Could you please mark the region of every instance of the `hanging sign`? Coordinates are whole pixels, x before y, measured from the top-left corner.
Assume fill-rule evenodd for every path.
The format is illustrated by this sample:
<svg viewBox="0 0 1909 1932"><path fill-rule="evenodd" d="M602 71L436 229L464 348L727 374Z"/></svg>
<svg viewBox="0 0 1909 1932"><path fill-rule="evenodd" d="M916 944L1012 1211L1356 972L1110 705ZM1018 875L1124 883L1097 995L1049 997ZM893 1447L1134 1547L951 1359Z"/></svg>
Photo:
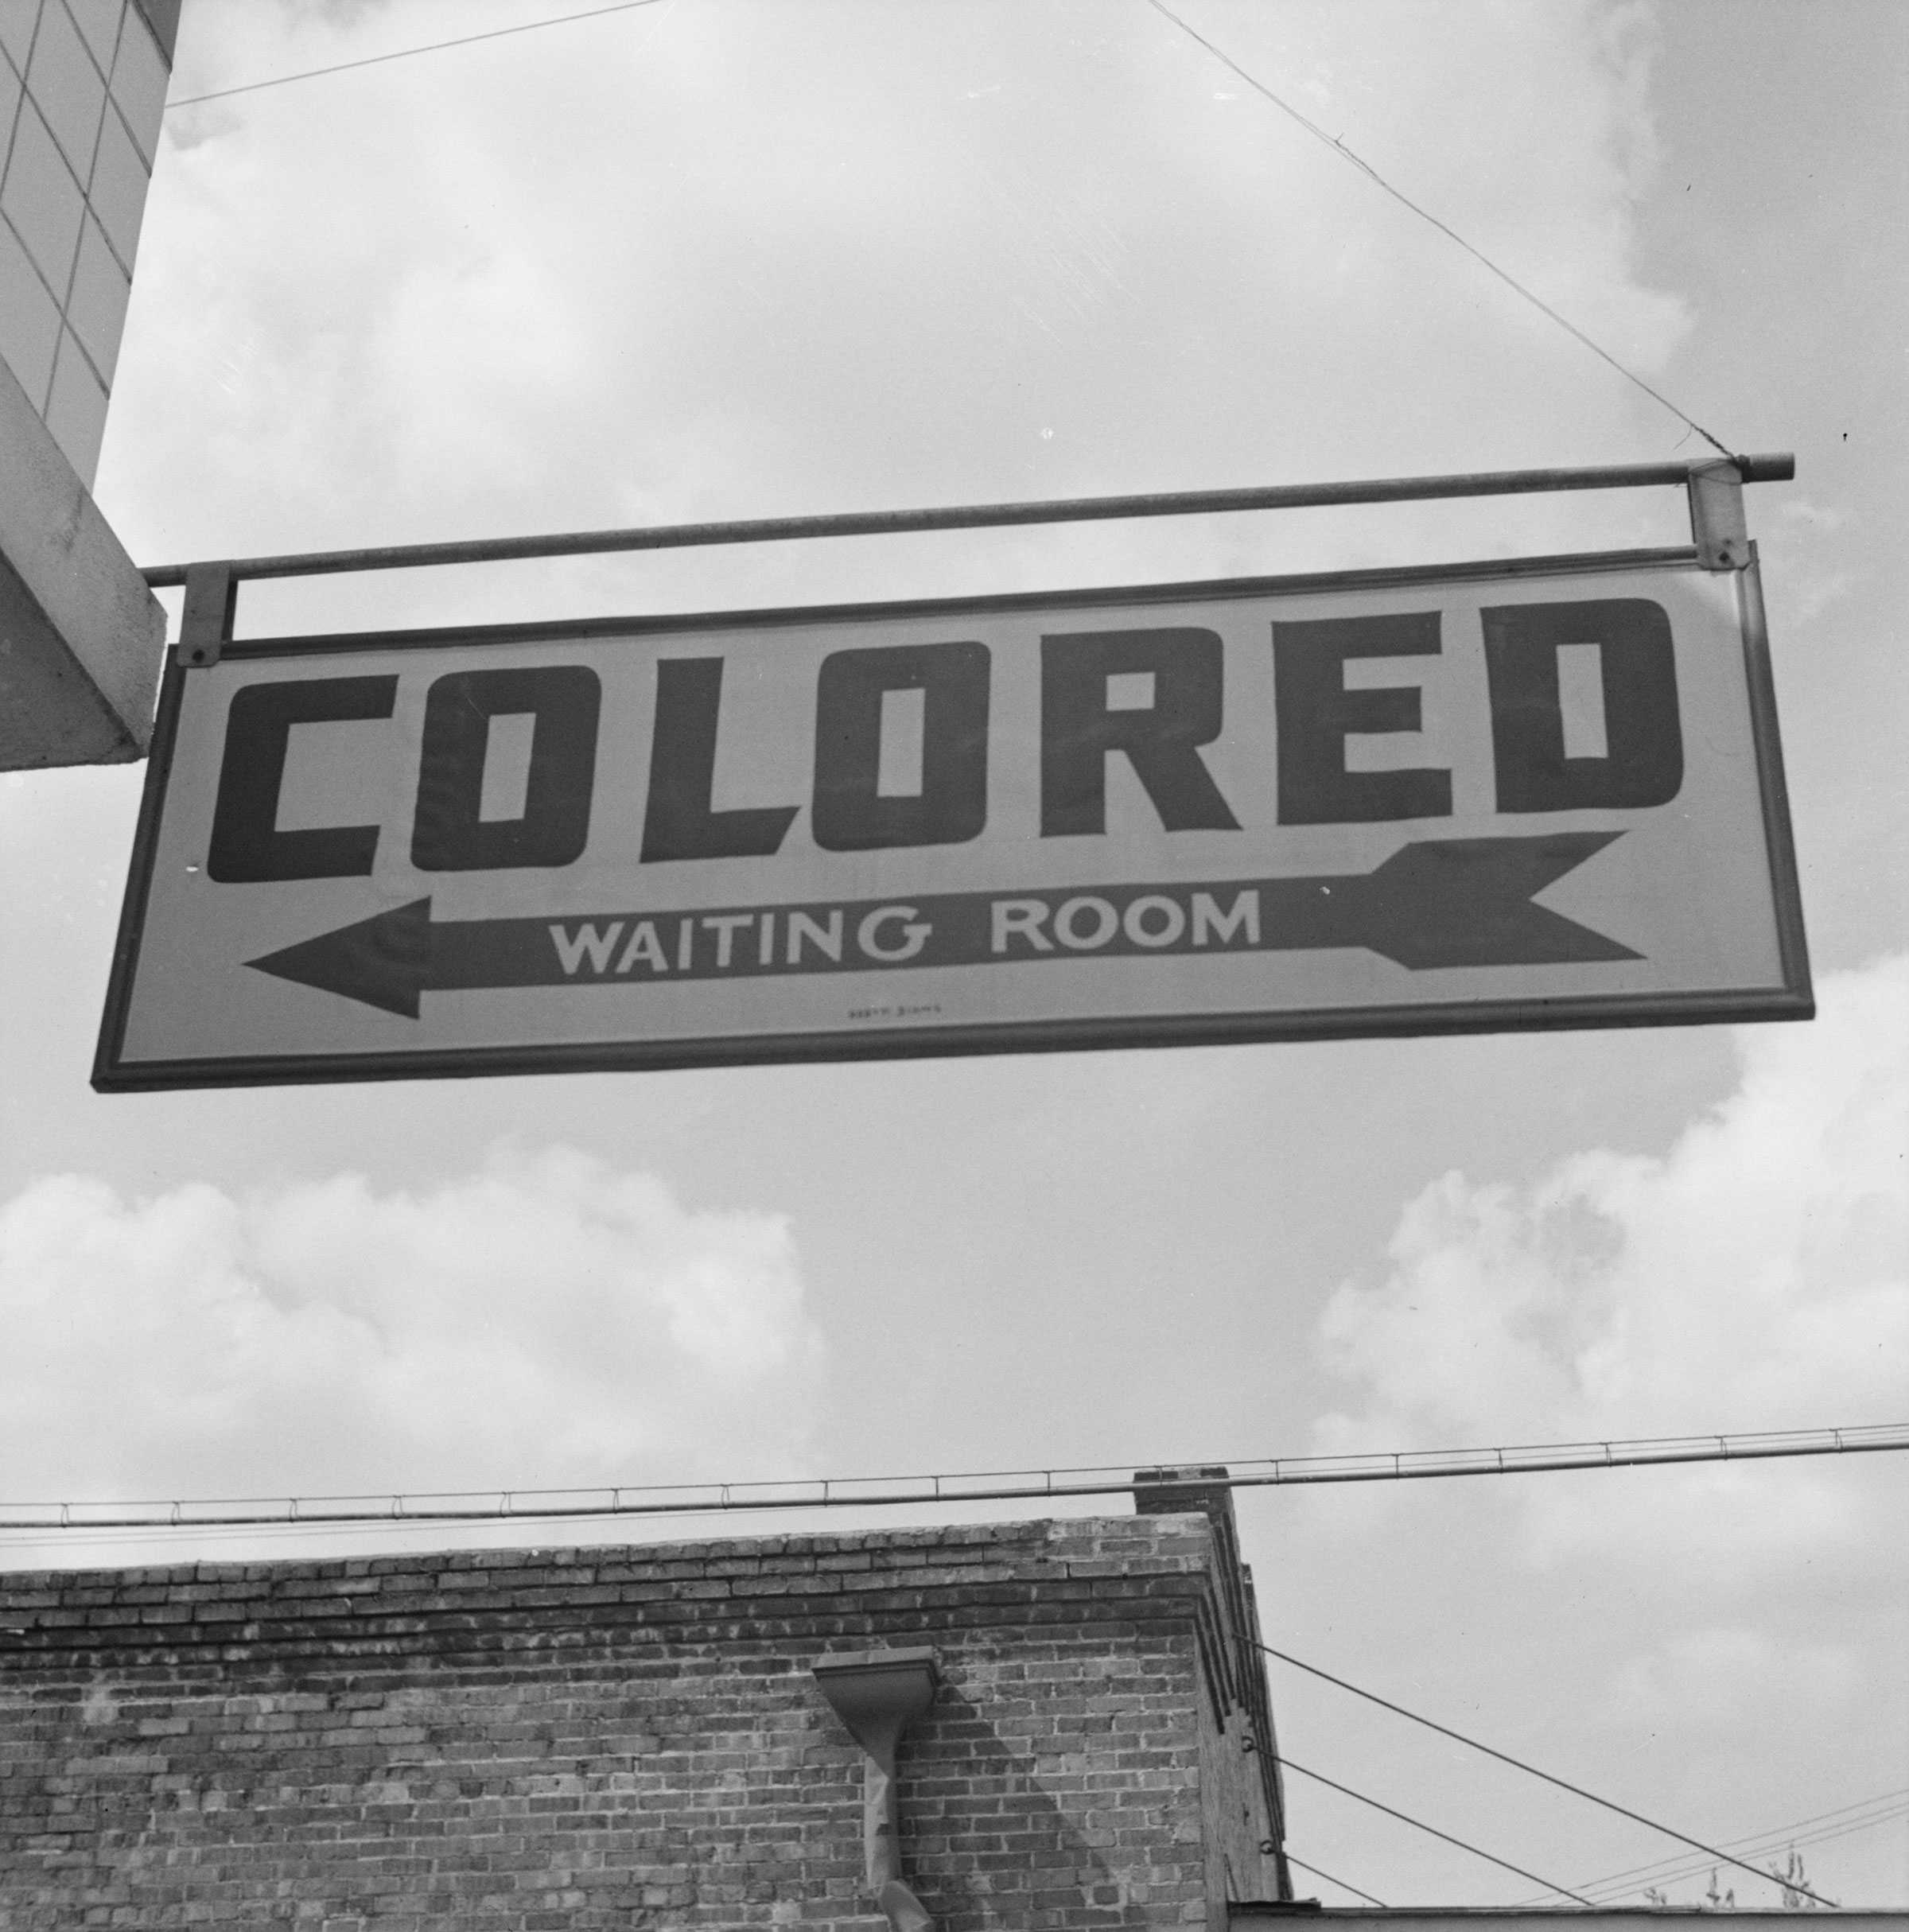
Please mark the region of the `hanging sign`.
<svg viewBox="0 0 1909 1932"><path fill-rule="evenodd" d="M1340 576L904 604L231 643L217 663L168 673L95 1083L116 1089L1808 1016L1810 1005L1755 569L1715 571L1674 551Z"/></svg>

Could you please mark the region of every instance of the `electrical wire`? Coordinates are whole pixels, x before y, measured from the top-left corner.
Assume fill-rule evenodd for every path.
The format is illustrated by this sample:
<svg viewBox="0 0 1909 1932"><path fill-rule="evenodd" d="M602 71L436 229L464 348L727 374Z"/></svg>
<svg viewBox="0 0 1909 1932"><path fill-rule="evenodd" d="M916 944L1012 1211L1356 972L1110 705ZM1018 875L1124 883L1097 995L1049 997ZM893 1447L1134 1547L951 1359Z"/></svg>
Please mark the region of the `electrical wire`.
<svg viewBox="0 0 1909 1932"><path fill-rule="evenodd" d="M1737 457L1721 440L1440 219L1403 192L1364 159L1262 82L1161 0L1147 0L1149 4L1272 105L1367 176L1382 191L1452 241L1510 290L1728 458ZM430 43L168 101L165 111L428 53L655 5L659 0L612 0L613 3L567 14Z"/></svg>
<svg viewBox="0 0 1909 1932"><path fill-rule="evenodd" d="M1262 1642L1256 1646L1276 1658L1549 1783L1703 1852L1706 1857L1734 1866L1767 1882L1772 1875L1736 1856L1704 1843L1615 1802L1603 1798L1390 1701ZM1830 1904L1802 1883L1792 1882L1789 1887L1822 1906ZM1539 1878L1534 1881L1553 1891L1561 1889Z"/></svg>
<svg viewBox="0 0 1909 1932"><path fill-rule="evenodd" d="M1277 1759L1279 1764L1455 1846L1583 1906L1591 1902L1565 1887L1557 1885L1467 1842L1304 1767L1281 1752Z"/></svg>
<svg viewBox="0 0 1909 1932"><path fill-rule="evenodd" d="M401 49L167 102L165 111L174 109L434 52L658 4L659 0L615 0L615 3L574 13Z"/></svg>
<svg viewBox="0 0 1909 1932"><path fill-rule="evenodd" d="M1707 1860L1699 1857L1664 1861L1661 1868L1642 1868L1635 1875L1588 1882L1583 1889L1604 1903L1648 1889L1678 1883L1715 1869ZM1781 1836L1751 1844L1732 1841L1734 1849L1760 1856L1824 1843L1860 1831L1892 1823L1909 1814L1909 1810L1895 1810L1829 1830L1795 1836ZM1788 1883L1766 1868L1763 1875L1773 1883Z"/></svg>
<svg viewBox="0 0 1909 1932"><path fill-rule="evenodd" d="M1390 1909L1371 1895L1297 1858L1288 1850L1285 1854L1286 1863L1352 1895L1382 1910Z"/></svg>
<svg viewBox="0 0 1909 1932"><path fill-rule="evenodd" d="M1267 101L1363 173L1389 196L1453 241L1505 285L1734 462L1736 455L1704 426L1489 258L1440 218L1406 196L1369 163L1258 79L1161 0L1147 0L1154 10L1174 24Z"/></svg>
<svg viewBox="0 0 1909 1932"><path fill-rule="evenodd" d="M1732 1850L1752 1856L1828 1841L1892 1822L1909 1814L1909 1788L1884 1794L1784 1825L1771 1828L1727 1842ZM1665 1884L1702 1875L1709 1861L1679 1856L1623 1870L1583 1883L1582 1891L1610 1899L1643 1890L1647 1884ZM1852 1812L1870 1814L1850 1817ZM1540 1899L1520 1902L1536 1905ZM1778 1883L1775 1873L1766 1874Z"/></svg>

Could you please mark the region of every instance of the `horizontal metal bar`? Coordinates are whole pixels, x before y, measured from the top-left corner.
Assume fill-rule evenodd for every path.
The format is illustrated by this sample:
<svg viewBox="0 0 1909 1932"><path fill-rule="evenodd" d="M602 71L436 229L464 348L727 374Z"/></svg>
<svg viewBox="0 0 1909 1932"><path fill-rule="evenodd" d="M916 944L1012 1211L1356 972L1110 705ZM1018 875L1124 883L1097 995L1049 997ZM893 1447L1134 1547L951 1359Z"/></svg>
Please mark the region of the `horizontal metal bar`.
<svg viewBox="0 0 1909 1932"><path fill-rule="evenodd" d="M868 1489L838 1479L528 1491L293 1499L266 1505L255 1499L211 1499L185 1502L0 1504L0 1530L16 1532L158 1529L340 1528L364 1524L524 1522L634 1516L645 1517L1091 1498L1133 1492L1136 1479L1125 1468L865 1479ZM1909 1424L1577 1444L1254 1460L1219 1476L1190 1478L1199 1487L1242 1489L1354 1482L1560 1471L1909 1450ZM90 1508L146 1513L86 1515ZM557 1504L556 1495L587 1499Z"/></svg>
<svg viewBox="0 0 1909 1932"><path fill-rule="evenodd" d="M1663 485L1687 488L1692 472L1708 465L1696 461L1589 468L1564 468L1062 500L1011 503L703 523L286 554L229 561L234 579L247 580L845 536L914 534L975 528ZM1778 452L1737 458L1743 482L1788 481L1795 474L1794 454ZM188 565L150 566L142 574L154 589L183 585Z"/></svg>

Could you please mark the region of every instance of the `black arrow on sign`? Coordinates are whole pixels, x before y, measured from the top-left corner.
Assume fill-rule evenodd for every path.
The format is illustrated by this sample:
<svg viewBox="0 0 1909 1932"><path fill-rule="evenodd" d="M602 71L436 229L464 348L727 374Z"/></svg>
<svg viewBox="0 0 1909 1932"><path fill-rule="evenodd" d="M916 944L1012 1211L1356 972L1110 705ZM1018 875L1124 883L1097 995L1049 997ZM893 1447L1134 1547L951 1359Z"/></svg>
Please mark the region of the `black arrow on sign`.
<svg viewBox="0 0 1909 1932"><path fill-rule="evenodd" d="M1411 970L1625 961L1641 957L1627 947L1532 902L1534 896L1622 834L1608 831L1411 842L1369 873L923 896L911 900L819 901L806 904L433 923L424 897L247 962L257 970L414 1019L424 992L729 978L1249 950L1368 949ZM1002 903L1040 909L1040 927L1073 935L1039 950L1019 927L1003 947L993 908ZM834 935L833 954L810 940L792 951L788 925L795 915ZM1229 921L1223 935L1186 912L1196 896L1207 899ZM931 929L911 957L896 959L904 919ZM1254 894L1258 926L1248 928L1236 918L1241 894ZM872 944L856 941L865 919L885 912ZM1139 938L1128 909L1142 899L1155 903L1137 912ZM650 929L646 951L631 949L641 927ZM594 950L580 947L576 935L587 930ZM1092 921L1082 943L1079 909Z"/></svg>

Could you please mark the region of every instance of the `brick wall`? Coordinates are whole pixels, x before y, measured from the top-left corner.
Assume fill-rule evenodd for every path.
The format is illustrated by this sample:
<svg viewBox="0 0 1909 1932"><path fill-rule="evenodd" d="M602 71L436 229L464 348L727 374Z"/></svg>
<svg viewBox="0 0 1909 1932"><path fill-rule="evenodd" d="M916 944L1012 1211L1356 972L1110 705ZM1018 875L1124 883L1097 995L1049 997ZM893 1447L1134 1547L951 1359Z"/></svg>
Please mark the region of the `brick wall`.
<svg viewBox="0 0 1909 1932"><path fill-rule="evenodd" d="M1211 1874L1241 1897L1276 1895L1274 1791L1251 1773L1237 1644L1227 1660L1227 1549L1207 1516L1183 1514L683 1545L0 1576L0 1927L290 1923L349 1932L431 1927L886 1926L862 1894L861 1755L817 1691L809 1666L826 1652L931 1644L944 1675L936 1703L904 1737L899 1761L902 1852L909 1881L947 1932L1225 1924Z"/></svg>
<svg viewBox="0 0 1909 1932"><path fill-rule="evenodd" d="M1234 1513L1225 1467L1145 1471L1137 1479L1136 1501L1143 1514L1196 1512L1204 1518L1213 1541L1212 1589L1200 1607L1203 1640L1199 1648L1207 1693L1200 1734L1202 1792L1209 1897L1241 1901L1282 1899L1291 1895L1283 1850L1284 1805L1274 1726L1259 1644L1261 1631L1251 1573L1240 1558Z"/></svg>

